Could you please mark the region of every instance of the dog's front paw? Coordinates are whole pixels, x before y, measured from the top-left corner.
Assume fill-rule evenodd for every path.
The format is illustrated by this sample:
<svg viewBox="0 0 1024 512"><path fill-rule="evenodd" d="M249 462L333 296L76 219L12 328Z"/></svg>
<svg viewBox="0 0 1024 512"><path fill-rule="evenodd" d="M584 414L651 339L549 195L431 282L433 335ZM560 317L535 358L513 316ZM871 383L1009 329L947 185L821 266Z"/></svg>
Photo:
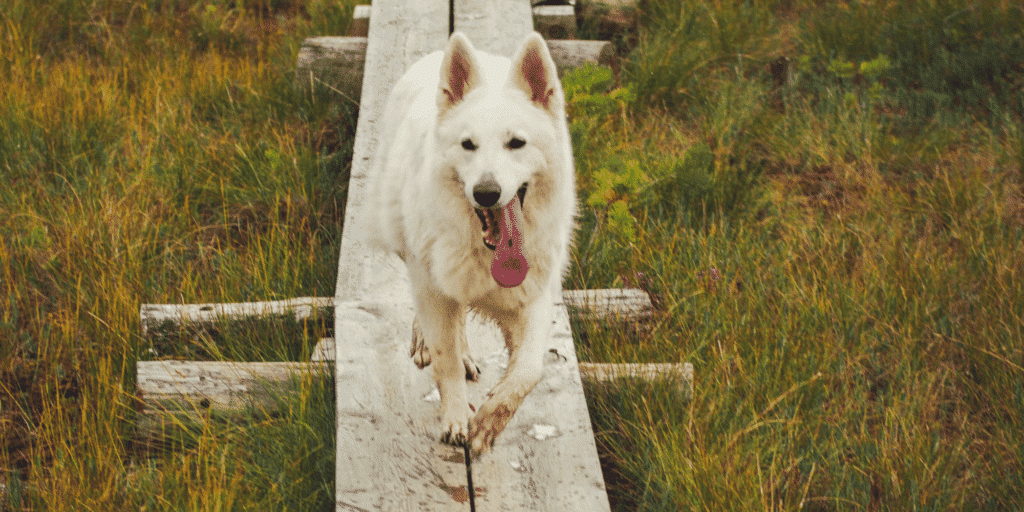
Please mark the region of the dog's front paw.
<svg viewBox="0 0 1024 512"><path fill-rule="evenodd" d="M472 411L466 403L460 411L452 411L447 414L442 414L441 421L441 434L440 438L441 442L458 447L464 446L469 436L469 423L472 417Z"/></svg>
<svg viewBox="0 0 1024 512"><path fill-rule="evenodd" d="M502 403L496 404L489 400L471 420L469 436L472 451L474 455L479 455L489 450L494 444L497 437L505 428L515 412L509 405Z"/></svg>
<svg viewBox="0 0 1024 512"><path fill-rule="evenodd" d="M419 326L418 317L414 319L412 329L412 343L410 352L410 356L418 368L422 369L431 364L431 357L428 349L426 345L425 339Z"/></svg>

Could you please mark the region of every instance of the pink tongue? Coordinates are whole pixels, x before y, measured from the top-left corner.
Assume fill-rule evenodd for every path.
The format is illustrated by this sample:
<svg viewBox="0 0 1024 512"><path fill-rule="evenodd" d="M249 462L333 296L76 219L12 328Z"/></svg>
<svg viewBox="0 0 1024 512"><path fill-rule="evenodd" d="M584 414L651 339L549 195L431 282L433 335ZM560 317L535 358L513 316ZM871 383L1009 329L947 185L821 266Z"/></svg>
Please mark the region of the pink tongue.
<svg viewBox="0 0 1024 512"><path fill-rule="evenodd" d="M522 253L523 238L520 228L523 222L522 210L518 197L513 197L502 210L498 220L500 233L500 238L493 255L491 273L496 282L503 287L509 288L521 285L530 267Z"/></svg>

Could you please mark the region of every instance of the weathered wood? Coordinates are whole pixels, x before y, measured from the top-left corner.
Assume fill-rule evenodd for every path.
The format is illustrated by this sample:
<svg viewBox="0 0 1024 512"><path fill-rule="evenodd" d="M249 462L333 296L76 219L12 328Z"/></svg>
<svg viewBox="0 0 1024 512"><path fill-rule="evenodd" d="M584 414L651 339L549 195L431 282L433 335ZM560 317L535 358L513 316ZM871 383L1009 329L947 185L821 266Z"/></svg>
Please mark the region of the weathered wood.
<svg viewBox="0 0 1024 512"><path fill-rule="evenodd" d="M270 403L266 401L295 375L305 373L323 373L329 369L328 364L313 362L227 362L166 360L162 361L141 361L136 363L138 392L145 403L153 408L165 410L200 410L213 408L238 409L252 403Z"/></svg>
<svg viewBox="0 0 1024 512"><path fill-rule="evenodd" d="M585 317L613 317L627 320L649 316L653 310L651 299L647 292L637 289L598 289L594 290L566 290L562 292L564 304Z"/></svg>
<svg viewBox="0 0 1024 512"><path fill-rule="evenodd" d="M694 372L692 363L589 363L579 362L581 375L584 379L600 382L610 382L618 379L631 378L646 381L653 381L661 379L669 379L675 381L684 394L689 395L692 391Z"/></svg>
<svg viewBox="0 0 1024 512"><path fill-rule="evenodd" d="M322 36L307 38L303 43L298 54L295 86L301 91L312 91L319 87L326 88L341 96L347 101L359 102L362 87L367 41L366 37L346 37ZM609 65L614 55L614 47L610 42L602 41L558 40L549 39L547 43L560 77L568 70L590 63Z"/></svg>
<svg viewBox="0 0 1024 512"><path fill-rule="evenodd" d="M308 38L303 42L298 55L295 85L298 90L312 93L321 88L325 88L340 96L346 101L358 104L362 87L367 42L367 38L355 36L351 37L323 36Z"/></svg>
<svg viewBox="0 0 1024 512"><path fill-rule="evenodd" d="M467 493L462 451L440 444L436 390L430 371L419 371L408 355L413 312L405 267L396 257L369 251L360 219L373 212L365 212L366 176L378 139L375 124L393 84L418 57L443 48L447 37L447 3L442 0L374 0L371 18L362 95L339 266L335 313L338 422L336 490L337 510L464 510ZM492 450L473 463L477 510L609 511L565 308L556 307L556 324L548 346L556 352L545 362L543 379L525 400ZM532 28L528 0L456 1L455 28L467 34L478 49L509 55ZM470 402L479 406L504 372L508 359L496 327L472 317L466 325L472 351L482 369L481 382L469 385Z"/></svg>
<svg viewBox="0 0 1024 512"><path fill-rule="evenodd" d="M568 39L575 38L576 34L576 19L574 9L572 5L537 5L532 8L532 11L535 29L546 39Z"/></svg>
<svg viewBox="0 0 1024 512"><path fill-rule="evenodd" d="M144 332L149 328L164 322L183 323L197 323L212 322L224 319L239 319L252 316L292 314L298 320L310 318L315 310L326 310L334 306L335 297L302 297L277 301L234 303L185 304L143 304L140 309L140 318ZM652 308L651 299L645 291L637 289L598 289L594 290L566 290L562 292L564 305L574 309L583 315L597 317L613 317L627 320L650 315Z"/></svg>
<svg viewBox="0 0 1024 512"><path fill-rule="evenodd" d="M694 372L692 363L601 363L579 362L579 370L583 379L604 382L612 381L622 378L633 378L649 381L665 378L677 380L680 387L686 390L691 390ZM323 338L317 344L312 357L314 362L333 361L335 357L335 338Z"/></svg>
<svg viewBox="0 0 1024 512"><path fill-rule="evenodd" d="M333 298L317 297L301 297L277 301L233 303L177 304L143 304L140 308L140 318L144 334L152 327L168 322L179 323L196 323L213 322L223 319L236 319L255 316L292 314L298 320L309 318L315 310L331 308L333 304Z"/></svg>
<svg viewBox="0 0 1024 512"><path fill-rule="evenodd" d="M252 363L168 360L137 362L137 394L141 407L134 434L135 441L146 445L161 446L197 429L202 429L204 422L229 420L248 413L271 414L276 412L280 397L297 391L295 378L306 375L321 376L329 373L332 367L326 363Z"/></svg>
<svg viewBox="0 0 1024 512"><path fill-rule="evenodd" d="M320 374L327 370L327 363L335 361L335 342L333 338L324 338L318 343L311 362L229 362L207 361L146 361L137 363L137 383L140 396L146 403L161 404L160 409L202 409L216 408L237 409L251 403L253 398L267 398L271 392L297 374L308 373ZM635 378L648 381L663 378L679 379L681 387L693 381L693 368L691 363L595 363L579 362L580 375L585 379L606 382L621 378Z"/></svg>
<svg viewBox="0 0 1024 512"><path fill-rule="evenodd" d="M563 77L566 72L589 63L604 66L610 66L614 58L615 50L613 45L607 41L573 40L547 40L548 48L556 64L559 77Z"/></svg>
<svg viewBox="0 0 1024 512"><path fill-rule="evenodd" d="M348 36L353 37L365 37L368 35L369 25L369 19L371 11L371 6L367 4L354 6L353 16L348 33Z"/></svg>

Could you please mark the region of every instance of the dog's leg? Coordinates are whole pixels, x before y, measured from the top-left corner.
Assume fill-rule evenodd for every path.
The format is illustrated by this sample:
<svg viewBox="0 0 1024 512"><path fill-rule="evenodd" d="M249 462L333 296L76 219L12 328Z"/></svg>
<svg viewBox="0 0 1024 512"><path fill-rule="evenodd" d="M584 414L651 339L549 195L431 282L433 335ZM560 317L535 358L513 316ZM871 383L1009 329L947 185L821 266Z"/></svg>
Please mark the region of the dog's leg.
<svg viewBox="0 0 1024 512"><path fill-rule="evenodd" d="M467 397L467 388L461 354L465 328L465 312L463 307L454 300L428 289L416 291L417 326L429 351L434 379L440 393L441 441L455 445L462 445L468 437L469 420L472 416Z"/></svg>
<svg viewBox="0 0 1024 512"><path fill-rule="evenodd" d="M418 315L413 320L412 335L412 342L410 354L418 368L422 369L431 364L431 358L429 348L426 344L425 339L419 327ZM465 376L466 380L477 382L481 371L479 367L471 357L464 331L460 339L463 365L465 369Z"/></svg>
<svg viewBox="0 0 1024 512"><path fill-rule="evenodd" d="M548 339L551 327L551 301L542 299L508 316L500 316L497 320L509 349L510 359L507 371L503 378L491 391L487 400L472 419L470 430L473 453L479 454L489 449L497 437L504 429L526 396L540 380L542 373L544 346Z"/></svg>

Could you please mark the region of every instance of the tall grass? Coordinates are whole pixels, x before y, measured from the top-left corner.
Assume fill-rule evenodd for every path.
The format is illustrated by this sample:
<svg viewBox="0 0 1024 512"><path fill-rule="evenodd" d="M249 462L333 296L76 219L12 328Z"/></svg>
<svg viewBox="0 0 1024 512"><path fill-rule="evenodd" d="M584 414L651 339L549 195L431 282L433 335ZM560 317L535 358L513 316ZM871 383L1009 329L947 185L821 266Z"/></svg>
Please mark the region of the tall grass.
<svg viewBox="0 0 1024 512"><path fill-rule="evenodd" d="M1021 8L1001 2L850 3L649 1L638 43L616 83L589 69L566 77L584 205L569 288L628 286L648 288L660 307L647 326L581 322L575 332L581 358L600 361L694 362L697 379L691 401L658 383L589 387L588 397L615 507L620 510L1011 510L1024 506L1024 257L1024 215L1021 128L1024 93ZM791 83L774 91L768 63L786 56L796 65Z"/></svg>
<svg viewBox="0 0 1024 512"><path fill-rule="evenodd" d="M212 428L199 433L191 446L164 454L141 451L134 439L135 363L153 344L141 338L138 310L140 303L255 300L332 293L354 114L336 98L304 96L291 88L298 45L304 36L343 33L351 16L350 2L164 2L63 0L50 2L5 2L0 12L0 164L4 185L0 190L0 482L0 509L86 510L93 509L293 508L279 503L300 500L331 506L331 488L310 474L310 465L333 460L332 426L334 417L312 419L305 413L237 428ZM333 399L307 385L290 409L332 408ZM255 441L274 438L297 441L273 448L290 453L272 464L251 447ZM250 358L275 360L281 354L248 350ZM227 345L248 343L241 336Z"/></svg>

